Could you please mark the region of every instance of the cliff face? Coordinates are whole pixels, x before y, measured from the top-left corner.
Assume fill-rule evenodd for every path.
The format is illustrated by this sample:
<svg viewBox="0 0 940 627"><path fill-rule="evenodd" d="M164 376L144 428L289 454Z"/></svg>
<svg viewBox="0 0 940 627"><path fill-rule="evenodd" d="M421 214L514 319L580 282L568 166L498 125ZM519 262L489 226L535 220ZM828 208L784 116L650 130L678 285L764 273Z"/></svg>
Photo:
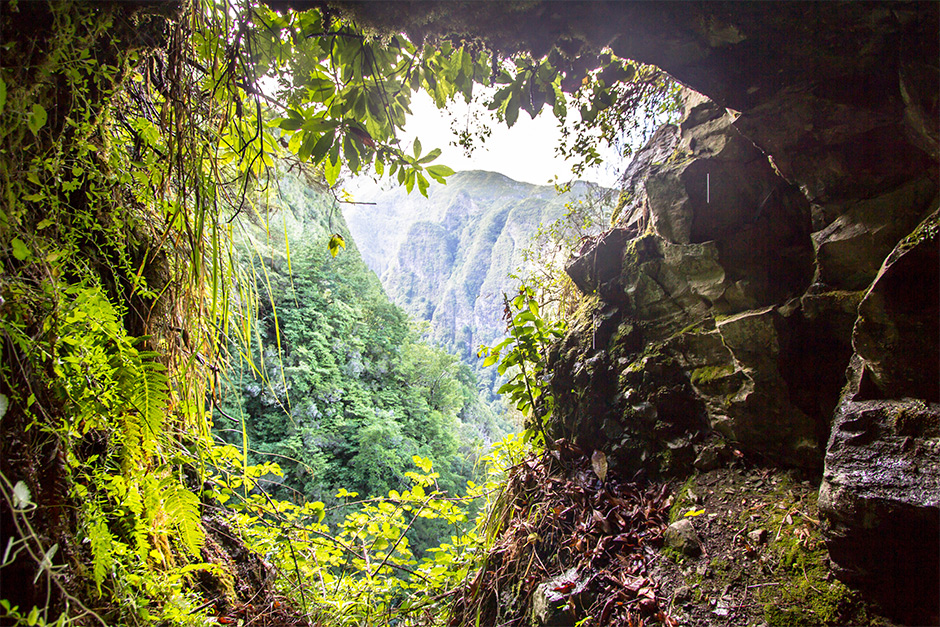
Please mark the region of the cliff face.
<svg viewBox="0 0 940 627"><path fill-rule="evenodd" d="M504 335L502 294L517 289L516 281L508 276L523 265L522 250L528 247L540 223L547 224L564 214L566 204L584 195L589 187L584 183L577 183L570 193L558 194L553 186L539 186L518 182L496 173L473 171L456 173L446 185L432 187L427 198L407 194L400 188L361 196L376 205L358 205L344 211L353 235L367 263L379 276L392 300L420 319L430 321L432 337L472 364L476 362L476 351L480 344L492 344ZM480 373L484 376L493 376L490 370Z"/></svg>
<svg viewBox="0 0 940 627"><path fill-rule="evenodd" d="M756 62L750 58L733 80L752 79L754 93L717 92L744 109L737 112L690 93L681 125L661 128L623 177L624 207L618 225L569 262L568 272L586 296L579 318L554 352L555 434L607 453L613 472L679 476L718 465L732 453L729 444L758 460L823 473L818 507L829 523L828 544L834 570L841 579L867 589L902 620L918 624L936 620L940 521L940 348L938 216L937 54L922 54L937 42L936 6L918 5L920 20L874 11L890 28L868 41L892 76L873 66L868 53L826 48L832 60L817 79L784 63L769 93L766 74L746 75ZM728 44L722 64L745 52ZM770 52L749 48L771 64Z"/></svg>

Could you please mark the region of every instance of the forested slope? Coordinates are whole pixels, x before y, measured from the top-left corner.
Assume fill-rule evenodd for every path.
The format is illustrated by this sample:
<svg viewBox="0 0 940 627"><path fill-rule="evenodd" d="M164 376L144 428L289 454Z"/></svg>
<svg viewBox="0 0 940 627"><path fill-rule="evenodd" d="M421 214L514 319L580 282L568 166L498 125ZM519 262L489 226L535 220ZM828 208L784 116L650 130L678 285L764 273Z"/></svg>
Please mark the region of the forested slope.
<svg viewBox="0 0 940 627"><path fill-rule="evenodd" d="M251 360L231 359L218 423L227 427L218 431L230 442L241 445L243 424L251 448L250 461L276 461L285 472L284 478L269 478L283 484L282 496L329 501L340 487L367 495L379 495L408 486L404 476L415 454L435 461L441 487L453 494L463 491L483 447L505 436L514 427L480 401L475 378L468 366L443 350L421 339L419 328L403 310L389 301L374 273L366 267L345 225L340 206L316 179L280 171L273 192L262 198L257 212L240 220L244 229L237 242L240 269L258 283ZM343 235L347 245L334 257L323 244L333 232Z"/></svg>

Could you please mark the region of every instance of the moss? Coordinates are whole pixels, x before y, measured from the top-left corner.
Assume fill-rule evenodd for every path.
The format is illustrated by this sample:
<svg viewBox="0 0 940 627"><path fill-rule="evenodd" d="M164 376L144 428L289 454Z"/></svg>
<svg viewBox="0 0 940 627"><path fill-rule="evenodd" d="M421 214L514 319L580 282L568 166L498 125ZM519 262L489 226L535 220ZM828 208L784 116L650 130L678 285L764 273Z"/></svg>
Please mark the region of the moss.
<svg viewBox="0 0 940 627"><path fill-rule="evenodd" d="M671 468L674 461L674 455L672 450L668 448L663 448L656 456L659 462L657 465L660 471L666 471ZM662 423L658 422L654 427L654 431L657 431L659 427Z"/></svg>
<svg viewBox="0 0 940 627"><path fill-rule="evenodd" d="M826 562L827 552L818 527L806 512L816 512L816 495L812 493L802 498L796 498L788 480L782 478L773 493L774 499L780 507L774 507L758 524L770 530L774 537L769 548L776 564L774 570L775 578L780 585L763 589L758 597L764 605L764 617L769 627L852 624L857 625L871 624L867 609L857 596L840 582L832 580Z"/></svg>
<svg viewBox="0 0 940 627"><path fill-rule="evenodd" d="M734 373L734 366L727 364L723 365L698 368L692 371L690 379L692 383L697 386L728 376Z"/></svg>
<svg viewBox="0 0 940 627"><path fill-rule="evenodd" d="M668 339L672 339L685 334L699 334L704 332L708 332L714 329L714 322L715 318L711 316L708 316L700 320L690 324L673 335ZM711 328L708 329L704 328L710 326Z"/></svg>
<svg viewBox="0 0 940 627"><path fill-rule="evenodd" d="M674 496L674 501L669 513L668 519L670 523L674 522L680 518L683 509L689 508L692 504L688 489L696 487L696 476L692 474L677 491Z"/></svg>
<svg viewBox="0 0 940 627"><path fill-rule="evenodd" d="M629 322L625 321L620 323L612 335L609 344L615 350L621 347L621 345L630 343L631 336L637 328Z"/></svg>
<svg viewBox="0 0 940 627"><path fill-rule="evenodd" d="M658 244L658 236L653 233L647 232L640 236L629 241L624 252L624 266L637 265L654 258L658 258L662 256Z"/></svg>
<svg viewBox="0 0 940 627"><path fill-rule="evenodd" d="M813 621L806 611L793 608L782 609L772 604L767 604L764 609L764 619L769 627L808 627L818 625L818 621Z"/></svg>
<svg viewBox="0 0 940 627"><path fill-rule="evenodd" d="M661 550L662 555L663 555L672 561L678 564L682 564L686 562L689 558L685 555L678 551L670 547L663 546Z"/></svg>
<svg viewBox="0 0 940 627"><path fill-rule="evenodd" d="M940 426L938 426L935 418L927 412L926 406L922 405L918 406L905 406L898 410L894 418L894 429L898 436L903 436L932 438L940 436Z"/></svg>
<svg viewBox="0 0 940 627"><path fill-rule="evenodd" d="M664 344L660 342L650 342L645 345L643 352L639 355L623 369L622 374L625 375L641 372L646 368L647 364L650 360L664 357L662 351Z"/></svg>
<svg viewBox="0 0 940 627"><path fill-rule="evenodd" d="M708 569L692 569L682 577L695 591L691 602L700 606L713 601L731 586L741 585L743 580L756 584L745 593L748 611L750 623L764 621L768 627L795 627L833 625L876 626L880 619L853 592L831 577L827 564L828 553L822 539L816 504L817 495L809 485L800 482L800 475L776 472L760 476L752 472L741 481L731 478L735 502L741 504L734 515L722 520L720 511L716 529L725 528L728 534L762 528L768 531L766 543L745 548L752 561L740 559L741 550L730 547L709 548ZM693 505L688 489L696 490L699 481L692 476L677 490L669 514L669 522L677 520ZM670 560L683 565L682 557L664 552ZM706 484L718 491L717 483Z"/></svg>
<svg viewBox="0 0 940 627"><path fill-rule="evenodd" d="M624 190L620 192L617 203L611 215L610 223L612 226L616 224L624 207L633 200L633 194Z"/></svg>
<svg viewBox="0 0 940 627"><path fill-rule="evenodd" d="M721 578L732 570L732 564L725 559L721 558L716 558L711 561L709 565L713 572L716 578Z"/></svg>
<svg viewBox="0 0 940 627"><path fill-rule="evenodd" d="M871 624L871 620L866 609L855 594L840 582L827 582L804 577L791 582L783 596L788 597L790 602L781 606L779 596L764 604L764 617L769 627L781 627L853 624L858 625Z"/></svg>
<svg viewBox="0 0 940 627"><path fill-rule="evenodd" d="M906 251L913 248L925 240L936 239L940 230L940 223L935 219L928 219L923 222L912 232L902 240L898 246L900 251Z"/></svg>

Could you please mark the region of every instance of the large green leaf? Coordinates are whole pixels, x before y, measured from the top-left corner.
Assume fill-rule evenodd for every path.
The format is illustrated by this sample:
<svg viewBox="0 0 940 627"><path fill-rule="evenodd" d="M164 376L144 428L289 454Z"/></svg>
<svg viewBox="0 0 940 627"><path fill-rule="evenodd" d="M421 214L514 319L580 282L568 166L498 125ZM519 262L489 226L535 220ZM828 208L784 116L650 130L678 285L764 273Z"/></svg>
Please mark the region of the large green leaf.
<svg viewBox="0 0 940 627"><path fill-rule="evenodd" d="M44 108L37 104L32 105L31 113L28 118L27 123L29 129L35 136L41 128L46 124L47 118L47 113Z"/></svg>

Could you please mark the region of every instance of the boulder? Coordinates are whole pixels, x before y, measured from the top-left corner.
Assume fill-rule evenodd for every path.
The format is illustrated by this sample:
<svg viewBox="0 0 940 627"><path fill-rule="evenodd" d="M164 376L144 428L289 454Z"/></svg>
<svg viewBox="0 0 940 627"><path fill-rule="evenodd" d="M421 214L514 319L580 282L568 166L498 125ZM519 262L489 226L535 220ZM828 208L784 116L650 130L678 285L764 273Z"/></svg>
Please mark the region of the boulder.
<svg viewBox="0 0 940 627"><path fill-rule="evenodd" d="M824 476L819 495L819 510L828 522L826 537L833 570L838 578L873 595L883 606L906 623L916 625L937 624L940 615L940 464L940 405L913 399L891 400L844 401L837 411L826 455Z"/></svg>
<svg viewBox="0 0 940 627"><path fill-rule="evenodd" d="M722 466L730 455L727 446L723 442L719 443L712 442L701 448L698 453L693 463L694 468L702 472L706 472L717 469Z"/></svg>
<svg viewBox="0 0 940 627"><path fill-rule="evenodd" d="M940 212L936 211L902 241L888 257L858 308L858 316L853 335L853 345L881 398L896 398L913 397L940 403L940 318L937 314L937 306L940 301Z"/></svg>
<svg viewBox="0 0 940 627"><path fill-rule="evenodd" d="M665 546L689 557L696 557L701 554L702 548L701 541L697 534L691 521L687 518L683 518L669 525L666 529L664 536L664 542Z"/></svg>
<svg viewBox="0 0 940 627"><path fill-rule="evenodd" d="M791 341L787 321L774 307L746 312L720 321L715 325L723 343L731 353L734 371L741 374L741 386L724 399L710 399L712 422L714 427L747 449L757 451L793 465L808 467L818 466L820 454L814 421L790 402L789 387L781 372L781 354L786 352Z"/></svg>
<svg viewBox="0 0 940 627"><path fill-rule="evenodd" d="M591 603L581 598L586 592L588 581L580 575L577 568L571 568L560 575L538 584L532 596L531 607L531 623L538 627L575 627L577 620L574 612L569 609L569 602L578 607L588 607Z"/></svg>
<svg viewBox="0 0 940 627"><path fill-rule="evenodd" d="M849 382L836 412L826 453L823 479L819 496L819 512L828 520L827 543L836 575L848 583L868 591L900 619L911 624L936 624L940 619L940 396L940 328L936 307L940 294L940 254L938 250L938 212L934 212L892 250L860 303L853 336L855 351L848 372Z"/></svg>
<svg viewBox="0 0 940 627"><path fill-rule="evenodd" d="M937 192L936 182L929 177L906 184L875 197L851 202L843 208L837 218L811 236L816 250L817 282L830 286L830 289L857 290L866 288L874 278L886 257L900 240L912 231L923 218L924 214Z"/></svg>

